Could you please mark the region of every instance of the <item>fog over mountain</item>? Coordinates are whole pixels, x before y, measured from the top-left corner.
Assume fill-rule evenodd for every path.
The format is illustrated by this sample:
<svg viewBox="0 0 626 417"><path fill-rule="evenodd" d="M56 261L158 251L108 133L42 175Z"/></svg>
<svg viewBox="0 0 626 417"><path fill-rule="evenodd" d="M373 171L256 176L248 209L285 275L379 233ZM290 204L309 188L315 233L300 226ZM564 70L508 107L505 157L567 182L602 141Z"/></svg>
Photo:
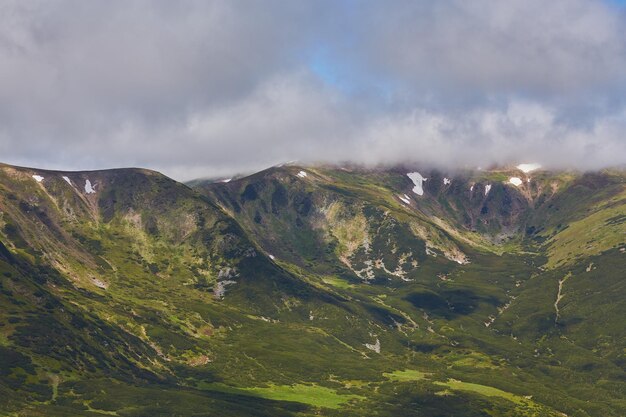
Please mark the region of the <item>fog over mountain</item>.
<svg viewBox="0 0 626 417"><path fill-rule="evenodd" d="M143 166L156 169L180 180L250 171L285 161L384 164L419 162L451 168L536 161L547 167L593 169L626 163L626 104L623 99L626 85L626 10L621 2L572 0L538 1L354 1L213 1L134 1L87 2L75 1L5 1L0 4L0 152L5 163L61 169L91 169L118 166Z"/></svg>

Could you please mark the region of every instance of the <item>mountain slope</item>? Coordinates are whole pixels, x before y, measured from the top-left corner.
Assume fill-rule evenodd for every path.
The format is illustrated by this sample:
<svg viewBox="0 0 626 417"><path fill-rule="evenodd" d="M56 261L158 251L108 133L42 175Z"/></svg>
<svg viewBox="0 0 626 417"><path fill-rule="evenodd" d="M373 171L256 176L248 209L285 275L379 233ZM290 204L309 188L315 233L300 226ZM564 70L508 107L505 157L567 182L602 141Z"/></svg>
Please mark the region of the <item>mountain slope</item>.
<svg viewBox="0 0 626 417"><path fill-rule="evenodd" d="M327 167L294 167L274 168L234 182L195 184L196 188L210 196L227 211L280 262L293 263L309 273L313 272L322 282L360 287L359 281L382 286L365 292L385 292L385 303L404 309L407 301L418 309L408 316L423 313L448 320L448 325L463 318L463 327L476 326L466 318L483 315L482 325L490 332L509 335L518 344L522 339L534 345L533 361L545 350L549 351L547 362L564 364L556 358L556 350L568 358L567 369L592 369L602 364L608 368L597 375L611 375L619 380L623 372L624 323L614 317L626 307L620 294L624 294L624 252L626 228L622 218L626 210L624 173L612 171L598 173L546 172L523 173L518 169L444 173L434 171L418 173L424 180L419 191L411 178L414 169L368 170ZM355 268L343 257L346 248L357 248L347 252L358 260L359 250L369 256L370 276L362 276L362 264ZM337 205L348 211L345 233L332 233L337 223L331 214ZM313 241L318 253L310 253L297 247L303 236ZM397 227L391 234L381 225L380 216ZM405 253L410 253L417 262L398 262ZM486 337L475 327L472 334L484 344ZM276 208L277 195L282 196L282 211ZM301 211L302 201L309 201L306 212ZM404 269L409 271L405 274L394 274ZM476 340L463 342L476 346Z"/></svg>
<svg viewBox="0 0 626 417"><path fill-rule="evenodd" d="M504 169L488 171L463 171L446 174L430 170L418 188L411 179L411 169L371 170L325 167L311 167L304 169L295 166L275 168L232 182L194 182L194 188L206 194L232 216L269 251L279 252L289 260L303 265L307 258L330 263L341 262L358 275L349 260L361 250L367 252L377 245L375 239L385 239L379 246L392 245L380 249L374 258L401 249L403 238L408 240L405 246L414 247L422 242L420 253L406 256L404 264L427 259L423 254L438 255L461 264L471 260L465 252L497 253L518 251L522 249L546 251L550 257L549 267L564 264L617 247L622 243L626 227L620 216L624 210L626 185L623 171L606 171L601 173L545 172L525 173L517 169ZM589 230L598 231L594 248L576 245L575 235ZM558 248L569 242L569 254ZM381 268L373 267L383 274L393 275Z"/></svg>
<svg viewBox="0 0 626 417"><path fill-rule="evenodd" d="M479 415L622 415L624 410L624 325L618 314L623 311L624 229L624 173L616 172L589 174L536 172L530 182L520 170L444 173L425 172L420 196L408 169L374 170L283 166L227 183L196 182L192 189L150 170L133 169L84 172L57 172L2 165L0 175L0 410L17 415L235 415ZM571 240L600 230L593 244L578 245ZM508 181L515 175L525 180L519 188Z"/></svg>
<svg viewBox="0 0 626 417"><path fill-rule="evenodd" d="M232 337L254 337L263 327L264 314L277 321L284 315L308 320L309 308L293 313L291 304L318 302L343 311L336 299L285 273L258 254L235 223L208 202L184 186L153 172L133 170L81 173L55 173L6 167L2 179L4 193L2 203L4 240L9 255L25 270L24 275L8 271L3 283L7 287L8 303L14 302L14 292L35 296L60 298L78 311L79 318L91 314L115 330L90 323L75 324L71 319L46 325L47 332L35 326L54 319L47 310L33 312L24 304L24 310L7 311L9 325L2 332L8 345L28 354L37 346L51 344L41 351L34 373L39 376L55 375L55 379L67 381L125 375L113 360L95 363L90 356L79 363L64 361L61 353L82 328L90 330L89 343L101 343L100 349L107 351L119 343L120 358L132 362L137 370L131 377L145 379L141 384L172 381L179 385L195 384L194 380L181 382L176 374L178 368L203 368L194 374L205 382L217 379L204 366L211 362L223 363L223 372L241 378L240 370L259 367L253 360L229 371L231 358L237 355L230 348L229 328L247 327ZM50 270L56 280L42 276L36 268ZM58 356L59 363L48 363L51 356ZM87 180L96 191L83 187ZM284 330L285 338L295 330ZM21 286L37 285L29 290ZM276 361L282 355L275 350ZM130 343L121 336L133 338ZM15 367L7 370L13 376ZM33 175L44 177L40 182Z"/></svg>

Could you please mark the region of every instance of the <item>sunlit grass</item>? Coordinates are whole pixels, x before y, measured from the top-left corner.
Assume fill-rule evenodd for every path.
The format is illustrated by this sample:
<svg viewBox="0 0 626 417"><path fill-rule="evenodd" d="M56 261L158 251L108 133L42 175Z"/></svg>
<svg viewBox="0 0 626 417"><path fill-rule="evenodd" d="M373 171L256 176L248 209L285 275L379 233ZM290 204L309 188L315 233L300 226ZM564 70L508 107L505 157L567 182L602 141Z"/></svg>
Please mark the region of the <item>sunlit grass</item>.
<svg viewBox="0 0 626 417"><path fill-rule="evenodd" d="M528 402L525 398L496 388L479 384L465 382L453 379L450 379L445 382L438 381L433 384L444 386L454 390L471 392L490 397L499 397L508 400L517 404L524 404Z"/></svg>
<svg viewBox="0 0 626 417"><path fill-rule="evenodd" d="M354 286L355 285L351 284L345 280L339 278L333 277L325 277L321 280L326 284L331 285L335 287L344 289L353 288Z"/></svg>
<svg viewBox="0 0 626 417"><path fill-rule="evenodd" d="M365 398L359 395L347 394L339 394L333 389L312 384L312 385L299 384L289 385L275 385L271 384L264 387L234 387L219 383L212 383L208 384L201 384L198 388L209 390L244 395L250 395L278 401L289 401L302 403L317 407L322 407L336 409L341 407L348 402L352 400L361 400Z"/></svg>
<svg viewBox="0 0 626 417"><path fill-rule="evenodd" d="M416 370L412 370L408 369L406 370L397 370L392 372L384 373L383 374L386 378L392 381L402 382L411 381L416 381L428 378L432 374L423 372Z"/></svg>

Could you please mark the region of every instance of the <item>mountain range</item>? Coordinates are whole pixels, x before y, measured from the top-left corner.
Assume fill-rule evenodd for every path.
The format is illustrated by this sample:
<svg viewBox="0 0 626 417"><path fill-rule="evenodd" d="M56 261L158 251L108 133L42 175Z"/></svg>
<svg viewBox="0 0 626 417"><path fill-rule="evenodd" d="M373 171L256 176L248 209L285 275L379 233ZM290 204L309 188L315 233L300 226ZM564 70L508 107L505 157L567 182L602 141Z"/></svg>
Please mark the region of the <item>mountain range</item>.
<svg viewBox="0 0 626 417"><path fill-rule="evenodd" d="M137 169L67 172L0 165L0 416L467 416L626 416L626 170L613 169L591 172L545 170L533 164L487 169L442 170L411 166L376 168L287 164L231 180L197 180L183 184L152 170Z"/></svg>

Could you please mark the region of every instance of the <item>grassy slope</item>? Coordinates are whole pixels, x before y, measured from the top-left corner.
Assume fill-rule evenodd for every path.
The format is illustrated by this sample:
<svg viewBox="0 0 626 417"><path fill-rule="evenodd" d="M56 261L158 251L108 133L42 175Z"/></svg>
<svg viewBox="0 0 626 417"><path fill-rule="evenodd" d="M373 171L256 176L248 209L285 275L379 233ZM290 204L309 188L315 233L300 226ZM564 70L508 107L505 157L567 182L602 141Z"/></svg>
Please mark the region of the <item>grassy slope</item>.
<svg viewBox="0 0 626 417"><path fill-rule="evenodd" d="M303 190L316 197L311 211L327 211L339 204L352 209L351 221L363 231L363 218L380 234L373 209L353 209L370 205L395 217L397 221L440 226L437 231L470 256L472 263L464 267L424 257L410 284L404 284L382 271L376 271L376 276L386 276L384 288L359 285L355 274L344 273L344 283L324 270L324 265L336 265L341 251L326 251L326 258L314 260L322 282L334 284L338 291L363 294L399 316L411 318L415 324L402 323L401 330L416 325L427 329L433 338L420 334L415 343L419 349L440 349L443 344L458 344L470 349L468 355L453 362L452 368L464 369L459 379L471 373L485 381L502 381L502 375L491 374L487 365L493 362L476 360L474 352L482 352L502 369L503 364L528 370L536 381L563 378L569 381L557 393L546 388L531 390L546 402L554 401L562 410L588 407L575 398L594 398L582 393L596 377L612 381L600 388L610 410L622 408L619 398L623 389L618 382L623 368L624 324L614 318L624 303L613 294L624 294L621 271L625 262L616 248L625 246L621 218L625 210L621 194L624 189L624 173L577 174L573 173L537 173L520 189L505 183L511 175L525 176L516 172L459 173L448 187L439 184L444 175L430 172L425 197L420 198L411 193L403 172L357 171L306 168L307 178L298 178L299 166L270 170L228 185L198 185L211 195L278 257L302 265L310 272L309 263L290 254L290 248L279 246L293 235L314 233L321 220L313 215L308 228L305 221L273 215L268 227L252 217L271 205L271 184L282 183L287 189L284 206L296 208ZM558 281L574 266L583 272L596 254L602 260L603 272L594 274L598 261L586 280L569 280L561 304L561 319L555 324L555 303ZM577 229L570 236L569 243L577 252L579 259L569 254L570 262L561 262L562 241L568 238L568 228ZM599 243L592 251L578 243L581 236L592 236ZM349 231L334 235L336 248L348 246L341 239L351 235ZM390 246L418 247L419 243L397 239ZM416 236L432 245L437 235L421 233ZM492 241L503 242L497 231L509 230L505 243L494 245ZM403 204L398 196L406 193L412 201L410 205ZM362 240L362 232L351 232L354 243ZM438 356L445 361L455 356L451 351ZM246 200L246 191L257 190L252 200ZM567 360L555 359L556 348ZM444 320L443 331L437 331L438 320ZM484 195L485 184L493 185L488 195ZM548 259L531 254L547 252ZM320 240L319 248L328 245L328 241ZM592 275L601 275L603 280L593 280ZM584 293L569 291L576 286ZM332 226L332 218L322 218ZM542 375L549 368L549 378ZM586 294L596 293L592 300ZM598 404L589 407L597 411Z"/></svg>
<svg viewBox="0 0 626 417"><path fill-rule="evenodd" d="M488 231L532 218L523 209L525 196L509 186L494 183L491 196L468 204L463 197L469 182L496 181L488 174L464 174L453 182L458 191L427 187L427 198L404 205L396 195L410 192L412 185L401 173L352 173L329 169L308 169L307 181L293 175L300 169L288 168L212 188L209 194L232 215L236 222L203 196L154 172L137 170L69 174L73 188L58 173L36 171L46 178L39 184L32 179L32 171L5 167L0 174L1 225L6 251L1 251L0 348L8 360L0 361L1 408L25 415L89 415L91 410L129 415L209 413L218 409L224 415L456 415L558 415L623 415L623 322L610 319L624 309L620 299L606 297L606 288L617 294L625 293L616 271L624 264L618 248L570 266L540 269L547 259L531 254L542 239L513 238L505 245L494 245ZM374 279L366 283L349 270L362 268L370 258L382 259L387 270L395 271L401 254L411 252L418 263L403 279L374 267ZM556 324L554 304L558 280L572 271L564 287L560 318ZM468 255L472 263L463 266L445 257L454 248ZM218 281L232 281L222 298L215 295ZM96 185L97 194L85 194L82 186L87 178ZM410 232L411 222L426 231ZM379 341L380 354L369 348ZM426 255L427 244L438 256ZM495 210L510 200L507 210ZM585 273L589 260L596 267ZM459 213L470 210L469 221ZM363 248L366 234L371 249Z"/></svg>

